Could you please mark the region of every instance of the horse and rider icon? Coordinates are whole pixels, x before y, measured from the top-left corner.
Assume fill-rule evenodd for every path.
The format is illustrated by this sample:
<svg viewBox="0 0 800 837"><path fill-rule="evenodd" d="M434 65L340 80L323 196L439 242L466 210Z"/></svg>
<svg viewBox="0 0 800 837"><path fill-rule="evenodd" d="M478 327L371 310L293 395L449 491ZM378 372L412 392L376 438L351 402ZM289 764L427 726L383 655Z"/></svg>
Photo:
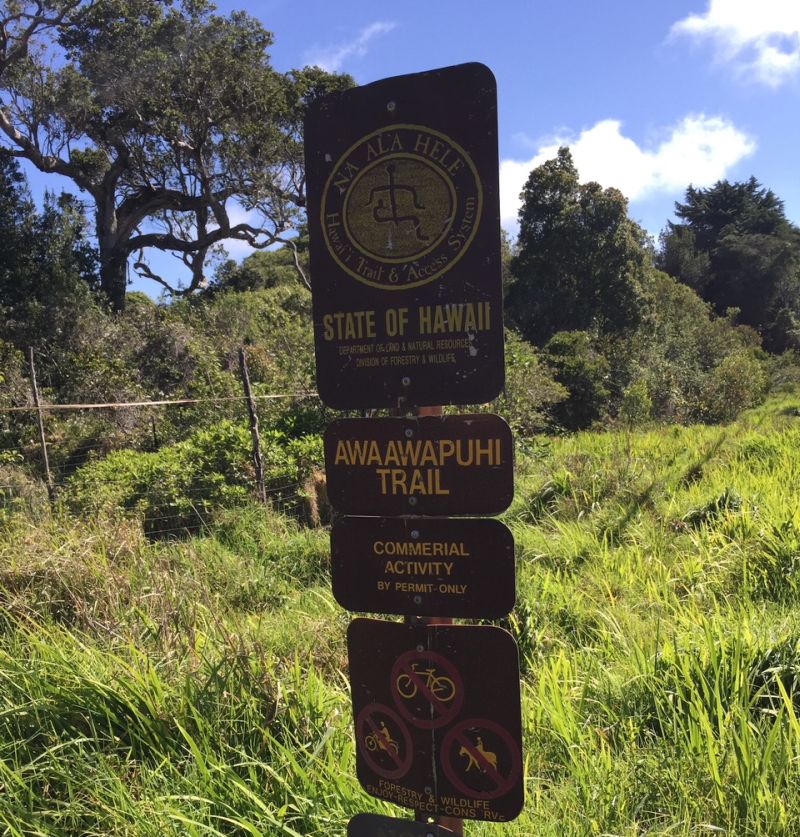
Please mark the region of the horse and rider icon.
<svg viewBox="0 0 800 837"><path fill-rule="evenodd" d="M466 745L462 745L459 751L459 756L466 757L467 763L464 772L469 772L473 767L481 772L485 773L486 769L485 765L497 770L497 753L486 750L481 736L477 736L475 746L475 751L469 750ZM478 763L480 758L482 763Z"/></svg>
<svg viewBox="0 0 800 837"><path fill-rule="evenodd" d="M460 722L449 728L444 737L441 748L441 763L445 776L458 791L477 799L497 799L513 792L521 794L520 778L521 774L521 752L519 743L502 724L486 718L471 718Z"/></svg>

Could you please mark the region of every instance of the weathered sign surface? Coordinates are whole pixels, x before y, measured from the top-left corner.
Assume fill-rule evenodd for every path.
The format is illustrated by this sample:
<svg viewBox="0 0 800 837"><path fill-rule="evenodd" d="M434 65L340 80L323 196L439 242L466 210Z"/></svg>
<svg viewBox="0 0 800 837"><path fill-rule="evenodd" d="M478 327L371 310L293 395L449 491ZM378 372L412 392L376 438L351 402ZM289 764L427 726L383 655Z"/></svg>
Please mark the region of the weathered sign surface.
<svg viewBox="0 0 800 837"><path fill-rule="evenodd" d="M334 421L326 429L324 441L328 497L333 507L344 514L361 515L471 515L500 513L509 506L513 497L513 445L511 432L505 420L490 414L438 417L346 419Z"/></svg>
<svg viewBox="0 0 800 837"><path fill-rule="evenodd" d="M485 403L500 394L504 378L497 133L496 82L487 67L473 63L383 80L324 98L311 107L305 125L307 196L318 391L323 401L334 408L397 407L399 398L406 405Z"/></svg>
<svg viewBox="0 0 800 837"><path fill-rule="evenodd" d="M368 517L342 517L333 524L331 535L333 593L337 601L348 610L403 615L430 615L467 618L499 618L511 611L515 600L514 539L508 527L496 520L472 518Z"/></svg>
<svg viewBox="0 0 800 837"><path fill-rule="evenodd" d="M365 813L356 815L349 821L347 837L447 837L454 833L450 830L437 825Z"/></svg>
<svg viewBox="0 0 800 837"><path fill-rule="evenodd" d="M367 793L428 815L503 822L515 818L522 809L524 795L522 769L520 696L517 646L510 634L500 628L485 626L430 625L418 626L367 619L355 619L348 630L348 648L357 751L357 775Z"/></svg>

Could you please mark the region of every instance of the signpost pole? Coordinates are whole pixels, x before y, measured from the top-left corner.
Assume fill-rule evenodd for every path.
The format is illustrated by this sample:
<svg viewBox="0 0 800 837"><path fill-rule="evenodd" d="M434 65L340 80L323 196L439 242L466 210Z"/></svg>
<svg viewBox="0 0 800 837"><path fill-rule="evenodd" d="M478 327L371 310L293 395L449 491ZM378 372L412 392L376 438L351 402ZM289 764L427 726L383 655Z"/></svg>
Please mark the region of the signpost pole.
<svg viewBox="0 0 800 837"><path fill-rule="evenodd" d="M464 820L456 818L443 816L433 818L435 824L441 826L450 830L454 837L464 837ZM438 617L412 617L405 617L405 622L417 625L441 625L452 624L454 620L450 618ZM417 820L427 822L428 820L428 815L423 813L417 812Z"/></svg>
<svg viewBox="0 0 800 837"><path fill-rule="evenodd" d="M463 837L464 833L463 826L463 820L449 817L435 817L435 823L451 830L455 837ZM443 617L406 617L406 622L411 624L420 625L440 625L453 624L454 619ZM418 416L443 416L443 406L437 404L436 406L418 407L416 411ZM420 819L427 820L427 815L420 815Z"/></svg>

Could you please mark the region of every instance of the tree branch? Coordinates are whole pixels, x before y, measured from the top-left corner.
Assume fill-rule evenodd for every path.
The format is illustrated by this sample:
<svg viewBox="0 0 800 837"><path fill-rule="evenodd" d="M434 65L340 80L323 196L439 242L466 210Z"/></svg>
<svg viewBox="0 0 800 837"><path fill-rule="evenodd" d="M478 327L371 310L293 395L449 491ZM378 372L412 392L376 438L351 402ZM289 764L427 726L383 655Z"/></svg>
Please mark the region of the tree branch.
<svg viewBox="0 0 800 837"><path fill-rule="evenodd" d="M143 253L140 251L138 260L133 265L134 270L143 278L149 279L156 282L161 285L174 295L178 295L181 293L180 289L173 286L157 273L153 272L143 259Z"/></svg>
<svg viewBox="0 0 800 837"><path fill-rule="evenodd" d="M184 253L192 253L229 239L244 241L255 249L263 249L281 240L278 235L245 223L241 223L227 229L219 228L212 230L205 235L192 241L179 238L173 234L159 233L149 233L131 237L128 241L126 246L128 253L150 247ZM266 237L264 241L257 240L262 236Z"/></svg>
<svg viewBox="0 0 800 837"><path fill-rule="evenodd" d="M5 109L0 106L0 129L17 147L17 151L12 151L13 155L27 159L41 171L45 173L57 173L72 179L78 186L84 189L97 199L100 193L91 180L87 178L80 168L57 156L43 154L33 141L18 130L11 122Z"/></svg>
<svg viewBox="0 0 800 837"><path fill-rule="evenodd" d="M291 239L282 239L276 236L276 240L291 247L293 255L294 265L297 272L304 286L310 291L312 290L311 283L303 269L299 259L299 254L295 242Z"/></svg>

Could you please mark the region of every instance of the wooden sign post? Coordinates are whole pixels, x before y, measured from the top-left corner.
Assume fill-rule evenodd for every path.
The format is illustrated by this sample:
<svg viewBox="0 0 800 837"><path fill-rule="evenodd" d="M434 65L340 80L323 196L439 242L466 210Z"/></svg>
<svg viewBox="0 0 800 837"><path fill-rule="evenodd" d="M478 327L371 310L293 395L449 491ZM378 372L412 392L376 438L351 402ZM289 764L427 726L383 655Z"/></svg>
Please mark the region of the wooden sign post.
<svg viewBox="0 0 800 837"><path fill-rule="evenodd" d="M333 421L325 433L326 489L337 516L331 532L333 592L348 610L405 616L405 622L355 618L347 634L358 779L369 794L413 810L417 822L360 814L350 820L348 837L398 837L462 835L464 820L507 822L520 814L524 799L518 650L511 634L497 627L452 624L453 617L487 619L504 617L515 604L514 547L510 531L498 521L474 517L504 512L513 498L513 438L506 422L493 414L443 415L442 404L484 404L500 394L504 379L496 86L491 72L481 64L468 64L381 81L321 99L311 107L305 125L307 196L318 391L323 402L336 409L387 408L393 416Z"/></svg>

